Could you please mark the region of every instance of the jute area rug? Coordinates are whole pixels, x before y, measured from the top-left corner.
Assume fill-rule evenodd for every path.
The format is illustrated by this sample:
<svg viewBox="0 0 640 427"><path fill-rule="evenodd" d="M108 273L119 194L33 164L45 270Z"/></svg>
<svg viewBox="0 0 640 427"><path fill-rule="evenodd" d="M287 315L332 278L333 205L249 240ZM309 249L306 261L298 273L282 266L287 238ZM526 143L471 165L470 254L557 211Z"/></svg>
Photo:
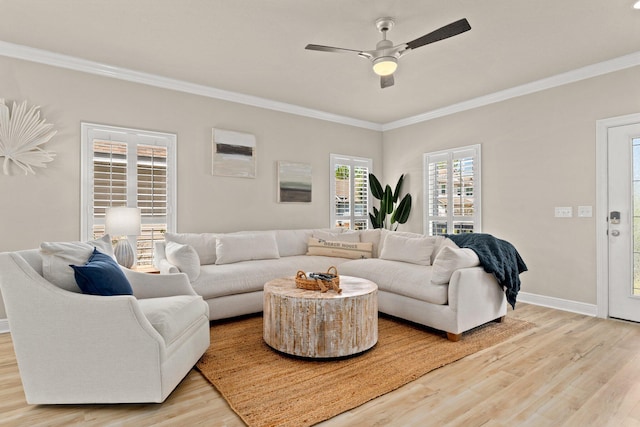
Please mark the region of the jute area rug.
<svg viewBox="0 0 640 427"><path fill-rule="evenodd" d="M370 350L360 355L344 359L320 361L296 358L278 353L265 344L262 338L262 315L215 324L211 328L211 345L197 366L204 376L214 385L244 422L250 427L281 426L301 427L313 425L396 389L435 369L501 342L533 326L527 322L507 317L504 323L490 323L464 334L462 340L456 343L448 341L444 334L396 319L380 316L378 343Z"/></svg>

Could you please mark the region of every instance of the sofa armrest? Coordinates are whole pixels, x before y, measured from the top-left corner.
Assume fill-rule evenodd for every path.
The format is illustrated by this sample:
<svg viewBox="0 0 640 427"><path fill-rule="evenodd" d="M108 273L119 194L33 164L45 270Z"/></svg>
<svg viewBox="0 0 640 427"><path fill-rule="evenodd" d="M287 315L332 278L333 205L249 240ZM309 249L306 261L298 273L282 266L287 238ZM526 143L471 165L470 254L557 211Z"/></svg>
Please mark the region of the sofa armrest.
<svg viewBox="0 0 640 427"><path fill-rule="evenodd" d="M163 297L182 295L197 295L193 289L186 274L182 273L172 274L151 274L134 271L123 268L125 275L131 284L134 296L139 299Z"/></svg>
<svg viewBox="0 0 640 427"><path fill-rule="evenodd" d="M472 267L455 270L449 282L449 305L452 310L459 312L473 313L478 311L482 311L485 307L479 307L479 300L485 304L489 304L494 308L502 311L501 307L504 306L506 311L506 298L504 292L493 275L484 271L483 267Z"/></svg>

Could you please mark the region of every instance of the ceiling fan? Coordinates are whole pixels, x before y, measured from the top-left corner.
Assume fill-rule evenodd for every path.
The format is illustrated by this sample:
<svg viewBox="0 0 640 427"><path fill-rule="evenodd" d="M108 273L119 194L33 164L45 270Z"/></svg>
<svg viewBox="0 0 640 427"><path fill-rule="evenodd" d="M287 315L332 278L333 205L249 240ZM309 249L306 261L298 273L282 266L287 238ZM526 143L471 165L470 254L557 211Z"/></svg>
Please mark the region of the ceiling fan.
<svg viewBox="0 0 640 427"><path fill-rule="evenodd" d="M373 71L381 78L380 83L382 89L393 85L394 81L393 73L396 71L398 59L409 52L415 49L428 44L449 38L467 31L471 29L469 22L465 19L456 21L409 42L400 44L394 46L392 41L386 38L387 33L394 25L394 19L387 17L376 19L375 24L377 28L383 35L383 39L377 43L375 50L364 50L364 51L311 44L308 44L304 49L318 51L342 53L354 53L361 57L372 61L373 65Z"/></svg>

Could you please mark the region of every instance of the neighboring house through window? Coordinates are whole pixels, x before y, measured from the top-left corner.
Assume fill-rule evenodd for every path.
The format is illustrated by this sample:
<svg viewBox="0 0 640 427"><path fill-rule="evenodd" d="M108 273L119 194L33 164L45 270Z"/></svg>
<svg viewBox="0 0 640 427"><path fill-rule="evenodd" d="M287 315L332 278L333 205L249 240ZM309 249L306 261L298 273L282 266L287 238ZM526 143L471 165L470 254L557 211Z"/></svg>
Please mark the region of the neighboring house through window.
<svg viewBox="0 0 640 427"><path fill-rule="evenodd" d="M456 234L481 231L480 167L480 145L473 145L454 149L424 154L424 196L425 200L424 213L424 233L430 235Z"/></svg>
<svg viewBox="0 0 640 427"><path fill-rule="evenodd" d="M330 173L331 227L345 228L358 230L369 228L369 190L368 175L372 170L372 159L330 154Z"/></svg>
<svg viewBox="0 0 640 427"><path fill-rule="evenodd" d="M151 265L153 260L153 241L164 240L164 231L175 231L176 191L176 135L86 123L81 124L82 151L82 239L86 240L98 238L104 235L105 213L109 207L127 206L141 208L142 233L132 245L137 251L137 265Z"/></svg>

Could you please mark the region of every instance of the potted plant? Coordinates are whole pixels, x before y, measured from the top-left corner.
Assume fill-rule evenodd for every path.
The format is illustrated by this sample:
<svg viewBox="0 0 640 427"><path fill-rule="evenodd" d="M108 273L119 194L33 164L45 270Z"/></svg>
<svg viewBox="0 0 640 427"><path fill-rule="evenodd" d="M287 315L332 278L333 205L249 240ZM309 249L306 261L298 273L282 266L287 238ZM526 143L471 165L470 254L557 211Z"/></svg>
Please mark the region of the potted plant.
<svg viewBox="0 0 640 427"><path fill-rule="evenodd" d="M373 173L369 173L369 182L371 194L380 201L379 208L373 207L373 212L369 214L373 228L384 228L396 231L400 223L403 224L407 221L411 211L412 196L407 194L398 202L401 191L404 178L404 173L400 177L393 192L388 183L384 189ZM387 215L390 215L390 219L387 223Z"/></svg>

